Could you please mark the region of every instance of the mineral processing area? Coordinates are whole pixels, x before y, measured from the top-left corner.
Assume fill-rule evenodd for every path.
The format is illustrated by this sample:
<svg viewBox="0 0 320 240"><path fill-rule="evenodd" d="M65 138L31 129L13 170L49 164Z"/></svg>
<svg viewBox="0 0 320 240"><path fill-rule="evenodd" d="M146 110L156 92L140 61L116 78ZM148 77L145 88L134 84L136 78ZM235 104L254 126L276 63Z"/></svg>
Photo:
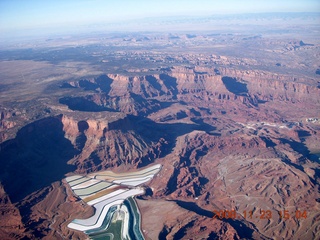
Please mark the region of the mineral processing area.
<svg viewBox="0 0 320 240"><path fill-rule="evenodd" d="M68 226L69 228L82 231L92 239L144 239L140 227L140 214L136 203L133 197L145 193L145 189L141 185L151 180L161 169L161 164L157 164L142 170L123 174L115 173L111 171L103 171L90 174L85 176L77 175L67 177L66 180L75 195L87 204L94 207L95 211L94 215L86 219L74 219Z"/></svg>

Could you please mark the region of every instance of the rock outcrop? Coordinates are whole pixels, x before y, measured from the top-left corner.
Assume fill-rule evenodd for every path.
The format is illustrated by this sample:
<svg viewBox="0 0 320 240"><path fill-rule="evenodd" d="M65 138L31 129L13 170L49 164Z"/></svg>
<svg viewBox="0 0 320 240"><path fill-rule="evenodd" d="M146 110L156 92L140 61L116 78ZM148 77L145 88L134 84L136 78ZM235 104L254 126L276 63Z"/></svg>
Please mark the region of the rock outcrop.
<svg viewBox="0 0 320 240"><path fill-rule="evenodd" d="M309 80L299 79L289 76L273 74L268 72L244 71L222 68L215 72L216 69L178 67L174 67L164 73L139 77L132 77L117 75L102 76L96 79L86 80L82 80L77 84L72 81L69 85L81 87L87 90L93 90L97 93L83 97L72 97L59 99L61 103L68 105L70 109L81 111L120 111L128 114L141 115L145 116L164 107L163 101L205 102L204 104L227 102L234 104L237 102L245 105L249 107L256 107L261 104L271 101L316 104L320 104L319 93L319 88L308 84Z"/></svg>
<svg viewBox="0 0 320 240"><path fill-rule="evenodd" d="M32 121L17 132L15 137L0 144L0 180L2 184L0 198L4 218L9 219L8 223L1 225L1 236L11 236L6 229L14 229L14 237L42 237L46 235L56 239L62 236L83 237L67 228L66 219L71 220L75 214L67 211L72 206L88 215L93 212L72 197L61 181L67 174L75 173L82 174L108 169L124 171L157 162L163 165L161 172L152 180L149 192L144 198L175 202L180 207L193 213L192 217L186 218L185 212L177 219L163 220L163 227L159 235L174 239L189 238L196 235L205 238L228 238L233 239L250 238L269 239L276 234L282 237L305 236L317 236L319 194L316 190L319 183L319 167L317 155L320 129L316 120L320 103L319 89L311 80L259 71L236 70L219 67L178 67L164 68L156 73L136 76L115 74L102 75L96 78L66 82L60 87L72 89L72 95L59 97L59 105L52 107L58 114ZM272 210L275 214L294 205L296 209L308 211L309 217L305 219L292 219L287 221L274 217L271 221L262 218L250 219L243 216L244 211ZM213 211L221 209L237 209L238 219L213 219ZM14 123L12 111L1 111L1 129L12 127ZM48 221L51 216L54 220Z"/></svg>

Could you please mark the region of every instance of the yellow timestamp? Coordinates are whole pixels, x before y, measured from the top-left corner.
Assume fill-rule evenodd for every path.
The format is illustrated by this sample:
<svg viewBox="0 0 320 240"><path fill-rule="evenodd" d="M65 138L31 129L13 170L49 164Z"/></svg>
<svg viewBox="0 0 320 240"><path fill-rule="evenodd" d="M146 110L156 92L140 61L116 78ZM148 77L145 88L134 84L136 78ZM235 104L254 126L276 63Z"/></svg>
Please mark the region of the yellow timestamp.
<svg viewBox="0 0 320 240"><path fill-rule="evenodd" d="M258 210L245 210L241 213L236 212L236 210L232 209L230 210L214 210L213 212L214 214L213 218L226 219L241 219L243 218L248 220L251 219L271 219L277 216L278 218L283 219L285 220L294 218L297 219L306 219L308 214L306 210L298 210L292 211L294 212L284 209L279 211L265 210L262 209Z"/></svg>

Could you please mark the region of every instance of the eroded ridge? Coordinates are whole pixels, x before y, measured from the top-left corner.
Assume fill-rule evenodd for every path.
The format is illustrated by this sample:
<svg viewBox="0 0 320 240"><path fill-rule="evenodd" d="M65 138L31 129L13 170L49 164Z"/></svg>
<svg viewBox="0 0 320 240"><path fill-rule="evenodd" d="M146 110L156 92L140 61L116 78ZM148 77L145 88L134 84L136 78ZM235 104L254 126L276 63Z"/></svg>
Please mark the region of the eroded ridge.
<svg viewBox="0 0 320 240"><path fill-rule="evenodd" d="M86 219L75 219L67 225L69 228L85 232L93 239L103 236L112 239L117 236L123 239L144 239L140 229L140 214L135 202L133 196L144 194L145 192L144 188L139 186L151 180L161 169L161 164L157 164L136 172L124 173L114 173L111 171L104 171L90 174L86 176L76 175L67 177L66 180L75 195L79 197L83 201L89 205L94 207L95 211L94 215Z"/></svg>

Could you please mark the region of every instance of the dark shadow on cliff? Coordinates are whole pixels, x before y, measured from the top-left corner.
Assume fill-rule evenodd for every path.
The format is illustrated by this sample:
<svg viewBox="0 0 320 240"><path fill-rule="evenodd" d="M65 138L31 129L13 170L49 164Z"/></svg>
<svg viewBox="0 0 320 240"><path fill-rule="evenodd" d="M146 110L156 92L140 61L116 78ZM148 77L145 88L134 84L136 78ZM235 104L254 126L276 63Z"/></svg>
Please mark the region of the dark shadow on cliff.
<svg viewBox="0 0 320 240"><path fill-rule="evenodd" d="M312 154L309 149L308 149L304 143L300 142L290 139L290 140L283 138L279 138L282 144L288 144L293 150L304 156L299 159L299 164L293 162L287 157L283 157L282 160L285 163L303 172L305 171L302 165L301 164L305 163L308 158L310 161L318 163L319 162L319 158L316 154ZM317 184L316 181L320 176L320 172L316 170L315 175L315 179L309 176L310 181L314 184ZM307 134L305 133L300 133L303 134Z"/></svg>
<svg viewBox="0 0 320 240"><path fill-rule="evenodd" d="M151 75L147 75L149 76L146 76L146 79L152 87L158 91L160 95L162 95L166 93L162 90L162 86L161 85L155 77Z"/></svg>
<svg viewBox="0 0 320 240"><path fill-rule="evenodd" d="M153 140L166 136L168 139L175 140L179 136L189 133L195 130L210 131L214 130L216 128L205 123L205 126L201 125L200 120L198 124L175 123L169 124L171 123L157 123L148 118L137 116L132 115L128 115L124 118L109 124L109 130L115 130L128 131L133 130L141 135L149 138Z"/></svg>
<svg viewBox="0 0 320 240"><path fill-rule="evenodd" d="M106 111L115 112L115 110L110 108L99 105L90 99L91 98L90 94L89 96L83 97L64 97L59 99L59 103L62 104L67 105L69 109L76 111L96 112Z"/></svg>
<svg viewBox="0 0 320 240"><path fill-rule="evenodd" d="M223 218L219 220L229 223L237 232L241 239L243 238L246 239L252 239L253 234L254 230L249 227L244 223L238 220L234 219L231 219ZM189 211L191 211L201 216L212 218L214 217L214 213L198 206L196 203L192 202L188 202L177 200L173 201L175 202L181 207Z"/></svg>
<svg viewBox="0 0 320 240"><path fill-rule="evenodd" d="M98 93L93 95L81 96L78 97L76 96L63 97L59 99L59 103L68 106L68 108L74 111L95 112L109 111L110 112L122 112L142 116L146 116L161 109L166 108L173 104L175 102L161 102L155 99L147 99L137 94L131 92L124 96L119 96L111 97L104 93Z"/></svg>
<svg viewBox="0 0 320 240"><path fill-rule="evenodd" d="M91 91L102 92L108 94L111 89L111 85L113 81L114 80L110 78L106 75L102 75L92 80L83 79L76 82L79 84L74 84L70 82L63 82L60 86L60 88L78 88L78 87L82 88L86 91Z"/></svg>
<svg viewBox="0 0 320 240"><path fill-rule="evenodd" d="M156 143L161 139L164 139L166 143L161 149L161 153L156 157L163 157L170 153L174 147L178 137L191 132L195 130L204 130L208 132L212 131L216 128L207 124L204 126L200 124L172 123L174 124L162 123L157 123L147 118L138 116L128 115L125 118L111 123L109 123L109 130L119 130L123 132L130 131L134 131L135 134L139 134L144 140L149 141ZM153 161L153 159L145 159L139 164L139 168L147 165Z"/></svg>
<svg viewBox="0 0 320 240"><path fill-rule="evenodd" d="M197 124L198 124L199 128L199 129L196 130L206 131L208 134L213 135L214 135L214 132L212 131L216 130L216 127L212 126L209 124L205 123L203 119L201 118L191 118L191 122L192 121Z"/></svg>
<svg viewBox="0 0 320 240"><path fill-rule="evenodd" d="M166 240L167 238L167 236L170 232L172 227L170 229L169 227L165 225L162 229L158 236L158 239L161 240Z"/></svg>
<svg viewBox="0 0 320 240"><path fill-rule="evenodd" d="M178 90L177 87L178 83L177 85L177 79L166 74L160 74L159 76L161 80L162 80L164 84L170 92L172 94L173 98L173 99L177 99Z"/></svg>
<svg viewBox="0 0 320 240"><path fill-rule="evenodd" d="M0 180L13 203L18 202L30 194L47 186L54 182L62 179L66 173L75 170L75 167L67 164L67 161L79 153L73 146L69 140L64 137L63 126L59 117L51 117L42 119L27 125L19 130L15 139L6 141L0 145Z"/></svg>
<svg viewBox="0 0 320 240"><path fill-rule="evenodd" d="M316 154L312 154L305 144L303 142L305 140L301 139L303 141L301 142L299 142L291 139L289 140L284 138L280 138L278 139L282 142L281 143L290 145L291 148L295 151L299 153L304 157L307 158L312 161L316 162L318 161L318 157ZM303 167L301 166L294 166L302 171L303 171Z"/></svg>
<svg viewBox="0 0 320 240"><path fill-rule="evenodd" d="M173 201L176 202L178 206L179 206L185 209L196 213L196 214L210 218L213 218L214 214L212 211L209 211L204 209L200 207L195 203L193 202L189 202L177 200Z"/></svg>
<svg viewBox="0 0 320 240"><path fill-rule="evenodd" d="M248 92L247 85L247 84L239 82L238 82L236 78L226 77L222 77L222 81L225 86L227 89L229 91L237 95L241 95L246 96Z"/></svg>
<svg viewBox="0 0 320 240"><path fill-rule="evenodd" d="M174 233L173 240L177 240L182 239L184 238L188 229L193 227L195 222L195 220L190 221L188 224L187 223L184 227L183 225L175 234Z"/></svg>
<svg viewBox="0 0 320 240"><path fill-rule="evenodd" d="M111 88L111 84L113 83L113 79L109 78L107 75L103 75L99 76L99 77L95 79L95 81L100 89L105 93L108 94L110 92Z"/></svg>

